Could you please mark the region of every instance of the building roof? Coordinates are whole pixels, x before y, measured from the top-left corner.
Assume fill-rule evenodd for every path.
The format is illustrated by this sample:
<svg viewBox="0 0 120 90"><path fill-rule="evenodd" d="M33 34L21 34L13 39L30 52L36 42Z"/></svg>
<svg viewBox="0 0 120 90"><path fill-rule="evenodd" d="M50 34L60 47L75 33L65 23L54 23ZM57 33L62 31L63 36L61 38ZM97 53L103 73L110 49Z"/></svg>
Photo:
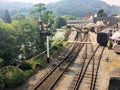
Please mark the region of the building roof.
<svg viewBox="0 0 120 90"><path fill-rule="evenodd" d="M95 24L97 21L102 21L106 24L109 25L113 25L118 23L118 19L114 17L95 17L94 20Z"/></svg>
<svg viewBox="0 0 120 90"><path fill-rule="evenodd" d="M93 19L87 19L89 20L83 19L81 20L66 20L66 23L69 24L75 24L80 23L84 23L89 22L87 23L93 22Z"/></svg>
<svg viewBox="0 0 120 90"><path fill-rule="evenodd" d="M94 14L93 13L89 13L82 18L86 19L93 19Z"/></svg>

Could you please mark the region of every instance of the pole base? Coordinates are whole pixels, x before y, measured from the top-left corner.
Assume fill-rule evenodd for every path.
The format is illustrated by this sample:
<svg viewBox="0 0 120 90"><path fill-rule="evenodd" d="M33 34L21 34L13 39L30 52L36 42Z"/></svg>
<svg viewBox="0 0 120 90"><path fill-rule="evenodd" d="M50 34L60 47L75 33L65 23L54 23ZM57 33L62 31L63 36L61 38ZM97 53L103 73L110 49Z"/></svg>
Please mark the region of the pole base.
<svg viewBox="0 0 120 90"><path fill-rule="evenodd" d="M50 59L51 58L47 57L47 63L50 63Z"/></svg>

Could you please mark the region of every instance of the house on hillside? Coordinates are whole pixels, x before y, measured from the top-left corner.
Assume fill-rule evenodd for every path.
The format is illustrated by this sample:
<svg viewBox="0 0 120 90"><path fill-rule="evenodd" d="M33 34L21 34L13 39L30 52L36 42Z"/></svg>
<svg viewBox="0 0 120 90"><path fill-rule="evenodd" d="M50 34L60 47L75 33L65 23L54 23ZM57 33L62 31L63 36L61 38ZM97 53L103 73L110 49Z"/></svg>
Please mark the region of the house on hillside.
<svg viewBox="0 0 120 90"><path fill-rule="evenodd" d="M93 19L94 15L93 13L89 13L82 18L84 19Z"/></svg>
<svg viewBox="0 0 120 90"><path fill-rule="evenodd" d="M118 28L118 19L114 17L94 17L94 23L97 23L97 21L103 21L104 24L108 26L116 26L116 24Z"/></svg>
<svg viewBox="0 0 120 90"><path fill-rule="evenodd" d="M67 26L71 26L76 25L82 26L88 24L89 23L93 23L93 19L82 19L80 20L66 20L66 22Z"/></svg>

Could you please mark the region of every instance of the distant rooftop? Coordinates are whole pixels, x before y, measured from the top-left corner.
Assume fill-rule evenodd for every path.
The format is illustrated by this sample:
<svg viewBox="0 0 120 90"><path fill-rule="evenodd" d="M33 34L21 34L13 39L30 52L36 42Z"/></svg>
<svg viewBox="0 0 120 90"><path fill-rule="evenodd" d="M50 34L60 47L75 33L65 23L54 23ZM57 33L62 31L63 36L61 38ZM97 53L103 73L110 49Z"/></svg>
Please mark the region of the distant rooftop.
<svg viewBox="0 0 120 90"><path fill-rule="evenodd" d="M87 23L85 22L89 23L93 22L93 19L83 19L81 20L66 20L66 23L68 24L72 24L83 23Z"/></svg>

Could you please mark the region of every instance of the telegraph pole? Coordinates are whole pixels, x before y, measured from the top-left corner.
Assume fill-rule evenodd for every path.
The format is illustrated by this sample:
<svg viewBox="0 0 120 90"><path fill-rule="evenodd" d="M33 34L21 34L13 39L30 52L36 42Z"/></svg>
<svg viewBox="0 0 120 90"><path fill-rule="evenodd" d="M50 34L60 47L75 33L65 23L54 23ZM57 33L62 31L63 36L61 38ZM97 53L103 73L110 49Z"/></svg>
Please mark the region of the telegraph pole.
<svg viewBox="0 0 120 90"><path fill-rule="evenodd" d="M47 32L45 33L47 37L46 39L47 43L47 55L46 60L47 58L47 63L51 62L50 61L49 52L49 36L51 35L50 30L50 24L44 24L44 26L47 30Z"/></svg>
<svg viewBox="0 0 120 90"><path fill-rule="evenodd" d="M49 36L53 34L50 33L51 24L50 26L50 23L46 24L44 24L44 29L45 27L46 31L43 31L42 28L42 23L40 19L39 21L35 22L35 23L39 25L39 29L41 37L42 35L46 36L47 46L47 56L46 59L48 64L50 61L49 46Z"/></svg>
<svg viewBox="0 0 120 90"><path fill-rule="evenodd" d="M48 64L50 61L49 48L49 36L53 34L50 33L51 24L50 26L50 23L46 24L43 25L46 30L47 31L43 31L42 28L42 23L43 22L39 21L36 23L39 24L39 29L41 37L42 35L46 36L47 46L47 56L46 59Z"/></svg>

